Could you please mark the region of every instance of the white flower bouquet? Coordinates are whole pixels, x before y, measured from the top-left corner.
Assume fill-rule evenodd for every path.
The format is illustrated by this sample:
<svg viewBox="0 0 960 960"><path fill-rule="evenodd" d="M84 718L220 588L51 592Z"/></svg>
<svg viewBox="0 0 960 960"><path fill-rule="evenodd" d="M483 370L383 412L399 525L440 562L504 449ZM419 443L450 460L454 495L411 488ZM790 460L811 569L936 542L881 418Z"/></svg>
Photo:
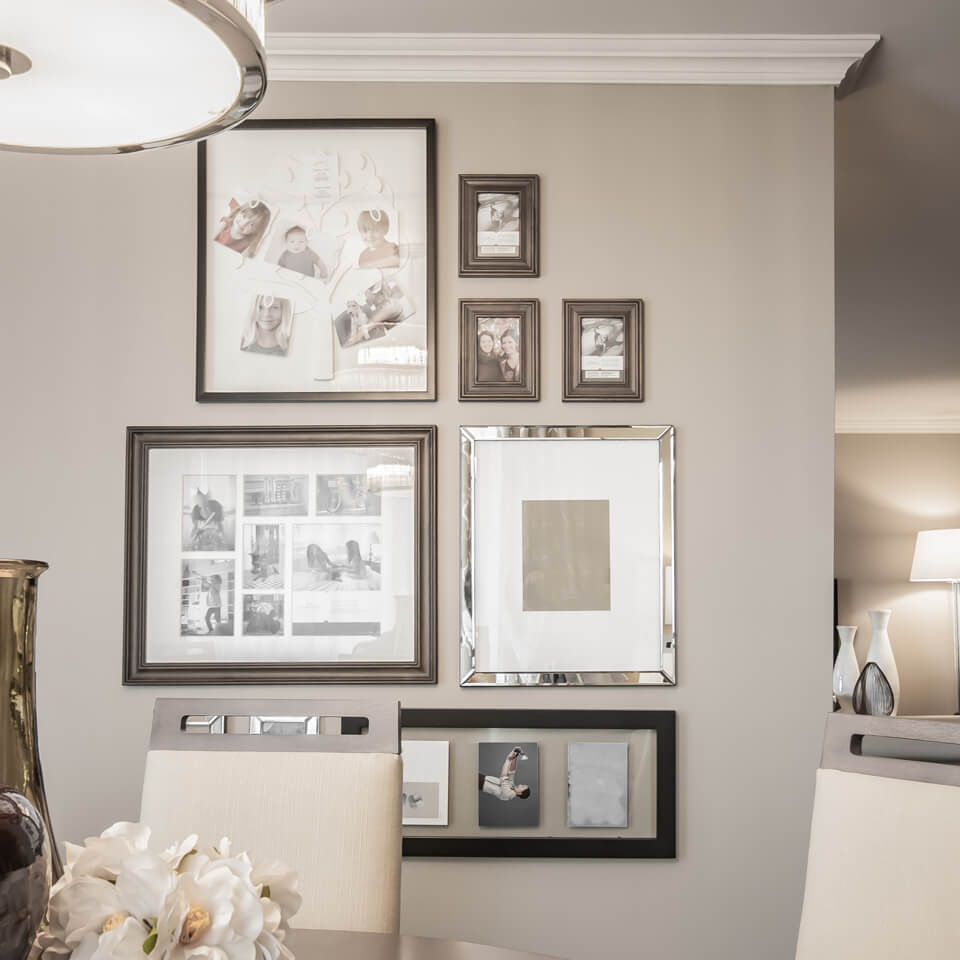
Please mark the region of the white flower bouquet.
<svg viewBox="0 0 960 960"><path fill-rule="evenodd" d="M196 834L159 854L148 852L150 829L144 825L120 822L80 846L66 843L66 872L51 890L47 919L38 934L33 956L48 960L174 960L291 960L293 954L283 945L291 916L300 908L296 874L278 861L252 862L245 851L234 854L226 837L215 848L198 852Z"/></svg>

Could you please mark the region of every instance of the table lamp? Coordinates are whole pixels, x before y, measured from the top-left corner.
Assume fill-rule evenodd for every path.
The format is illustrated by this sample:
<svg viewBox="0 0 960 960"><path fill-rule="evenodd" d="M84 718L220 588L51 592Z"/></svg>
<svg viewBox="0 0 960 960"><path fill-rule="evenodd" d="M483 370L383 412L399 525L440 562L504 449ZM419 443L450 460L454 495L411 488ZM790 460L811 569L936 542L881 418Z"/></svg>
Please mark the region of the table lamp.
<svg viewBox="0 0 960 960"><path fill-rule="evenodd" d="M948 582L952 583L952 611L955 669L957 676L958 710L960 712L960 529L938 529L918 532L917 537L910 580Z"/></svg>

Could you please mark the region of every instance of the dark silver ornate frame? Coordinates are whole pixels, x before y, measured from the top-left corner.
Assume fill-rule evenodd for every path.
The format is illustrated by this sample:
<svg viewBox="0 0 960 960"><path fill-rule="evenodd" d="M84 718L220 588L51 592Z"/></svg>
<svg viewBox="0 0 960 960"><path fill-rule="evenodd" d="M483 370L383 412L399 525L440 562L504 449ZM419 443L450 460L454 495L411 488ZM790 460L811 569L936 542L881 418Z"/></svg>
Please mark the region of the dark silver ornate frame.
<svg viewBox="0 0 960 960"><path fill-rule="evenodd" d="M565 300L563 302L563 364L564 370L563 401L642 401L644 397L643 355L644 341L643 330L644 324L642 300ZM582 343L580 333L580 321L593 317L613 317L624 321L624 375L622 379L592 382L582 380L581 372L581 355Z"/></svg>
<svg viewBox="0 0 960 960"><path fill-rule="evenodd" d="M672 859L676 857L676 805L677 801L676 712L663 710L443 709L401 709L401 726L405 731L414 728L477 728L493 730L499 728L594 730L652 730L656 732L656 832L654 837L525 837L521 835L505 837L404 836L402 854L406 857L455 857Z"/></svg>
<svg viewBox="0 0 960 960"><path fill-rule="evenodd" d="M322 427L280 426L272 427L127 427L123 684L275 684L334 683L435 683L437 675L436 528L436 426L328 426ZM417 492L413 565L416 601L416 657L411 663L352 663L338 664L255 662L196 663L184 662L151 662L146 657L147 535L149 458L152 450L167 448L366 446L413 445L417 480Z"/></svg>
<svg viewBox="0 0 960 960"><path fill-rule="evenodd" d="M196 400L202 402L325 402L436 401L436 276L437 248L436 209L436 121L432 119L408 119L362 120L266 119L245 121L235 127L238 131L316 129L420 129L424 131L426 147L425 191L426 195L426 278L427 300L425 307L427 346L427 387L423 392L369 391L342 391L338 392L300 391L285 392L211 391L207 389L205 381L206 301L206 208L207 174L206 144L202 141L198 144L198 224L197 328L196 351Z"/></svg>
<svg viewBox="0 0 960 960"><path fill-rule="evenodd" d="M459 175L459 277L539 277L539 175ZM479 257L477 247L477 195L482 192L518 193L520 197L521 235L520 254L514 257Z"/></svg>
<svg viewBox="0 0 960 960"><path fill-rule="evenodd" d="M460 360L459 397L460 401L489 400L539 401L539 301L498 299L485 300L461 299L460 304ZM520 347L523 376L521 381L516 383L481 383L476 379L478 339L476 329L478 317L520 317Z"/></svg>

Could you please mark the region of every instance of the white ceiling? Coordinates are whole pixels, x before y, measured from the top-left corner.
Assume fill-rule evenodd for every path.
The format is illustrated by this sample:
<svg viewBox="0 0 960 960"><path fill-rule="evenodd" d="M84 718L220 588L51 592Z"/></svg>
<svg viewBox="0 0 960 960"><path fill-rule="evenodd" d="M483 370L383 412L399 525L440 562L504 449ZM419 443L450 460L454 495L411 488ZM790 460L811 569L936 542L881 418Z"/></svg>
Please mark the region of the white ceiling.
<svg viewBox="0 0 960 960"><path fill-rule="evenodd" d="M837 104L837 257L838 261L837 402L840 428L862 430L960 430L960 325L955 316L960 299L957 237L960 232L960 194L957 171L960 154L960 4L955 0L591 0L487 0L483 3L448 0L353 0L348 4L321 3L316 0L282 0L268 8L267 32L696 33L880 33L884 38L858 91Z"/></svg>

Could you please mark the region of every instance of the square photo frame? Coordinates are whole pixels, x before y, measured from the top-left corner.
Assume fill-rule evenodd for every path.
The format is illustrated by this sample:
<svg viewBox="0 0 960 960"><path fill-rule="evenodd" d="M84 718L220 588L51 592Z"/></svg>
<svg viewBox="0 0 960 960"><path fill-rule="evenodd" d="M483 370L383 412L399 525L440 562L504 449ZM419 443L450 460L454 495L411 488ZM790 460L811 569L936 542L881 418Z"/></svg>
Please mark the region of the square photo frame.
<svg viewBox="0 0 960 960"><path fill-rule="evenodd" d="M539 300L524 300L493 299L489 300L460 300L460 400L526 400L535 401L539 399Z"/></svg>
<svg viewBox="0 0 960 960"><path fill-rule="evenodd" d="M270 120L247 120L217 139L198 144L198 249L196 395L197 401L352 401L435 400L436 169L435 120Z"/></svg>
<svg viewBox="0 0 960 960"><path fill-rule="evenodd" d="M564 370L563 401L640 401L644 400L643 349L643 300L572 300L564 299L563 304L563 362Z"/></svg>
<svg viewBox="0 0 960 960"><path fill-rule="evenodd" d="M459 275L463 277L539 277L539 177L535 175L459 175L460 224L459 243L460 264Z"/></svg>
<svg viewBox="0 0 960 960"><path fill-rule="evenodd" d="M671 426L507 426L461 426L460 686L674 685L676 681L675 568L675 429Z"/></svg>

